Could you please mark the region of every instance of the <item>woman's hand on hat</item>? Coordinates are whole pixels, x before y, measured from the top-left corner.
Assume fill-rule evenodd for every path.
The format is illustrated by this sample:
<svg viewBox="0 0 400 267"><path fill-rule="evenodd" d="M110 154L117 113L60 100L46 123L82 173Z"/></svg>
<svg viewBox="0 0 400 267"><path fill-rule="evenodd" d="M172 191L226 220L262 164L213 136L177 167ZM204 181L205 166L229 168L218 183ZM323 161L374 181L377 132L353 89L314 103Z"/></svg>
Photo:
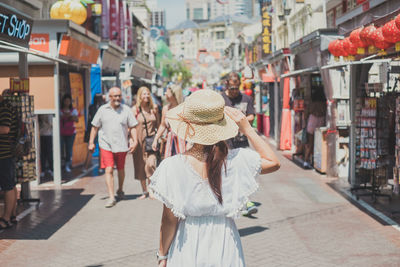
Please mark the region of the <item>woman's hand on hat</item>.
<svg viewBox="0 0 400 267"><path fill-rule="evenodd" d="M252 128L249 122L244 114L239 110L238 109L226 106L225 109L225 113L238 125L239 129L240 132L246 135L248 132L252 130Z"/></svg>

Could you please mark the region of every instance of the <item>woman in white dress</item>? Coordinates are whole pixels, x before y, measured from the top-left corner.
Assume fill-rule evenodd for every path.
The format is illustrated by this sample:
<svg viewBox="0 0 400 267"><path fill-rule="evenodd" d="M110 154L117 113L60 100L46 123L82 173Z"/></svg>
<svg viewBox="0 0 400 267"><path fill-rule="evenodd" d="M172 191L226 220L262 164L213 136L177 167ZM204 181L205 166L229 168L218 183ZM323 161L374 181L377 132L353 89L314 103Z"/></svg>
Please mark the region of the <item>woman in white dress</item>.
<svg viewBox="0 0 400 267"><path fill-rule="evenodd" d="M280 166L279 161L272 150L255 131L251 126L243 113L237 109L226 107L223 97L212 90L200 90L188 97L185 102L175 108L168 111L167 116L172 130L180 137L192 143L193 147L184 153L164 159L151 178L150 187L155 197L164 203L160 234L160 245L158 255L159 266L168 267L184 266L199 267L234 267L245 266L244 257L239 234L233 219L240 214L240 210L248 200L249 195L255 192L259 186L255 180L256 176L276 171ZM247 148L234 149L229 151L224 141L237 135L238 130L247 136L255 151Z"/></svg>

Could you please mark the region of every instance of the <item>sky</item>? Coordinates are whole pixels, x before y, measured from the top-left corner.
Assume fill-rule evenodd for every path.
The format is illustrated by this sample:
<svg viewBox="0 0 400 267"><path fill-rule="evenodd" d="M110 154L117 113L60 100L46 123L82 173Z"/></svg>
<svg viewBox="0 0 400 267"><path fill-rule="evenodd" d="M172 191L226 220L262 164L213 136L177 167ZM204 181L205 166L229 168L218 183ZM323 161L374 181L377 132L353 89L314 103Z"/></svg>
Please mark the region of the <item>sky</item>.
<svg viewBox="0 0 400 267"><path fill-rule="evenodd" d="M186 20L185 5L185 0L158 0L158 8L165 9L166 11L166 21L167 29L170 29L176 26L181 22Z"/></svg>

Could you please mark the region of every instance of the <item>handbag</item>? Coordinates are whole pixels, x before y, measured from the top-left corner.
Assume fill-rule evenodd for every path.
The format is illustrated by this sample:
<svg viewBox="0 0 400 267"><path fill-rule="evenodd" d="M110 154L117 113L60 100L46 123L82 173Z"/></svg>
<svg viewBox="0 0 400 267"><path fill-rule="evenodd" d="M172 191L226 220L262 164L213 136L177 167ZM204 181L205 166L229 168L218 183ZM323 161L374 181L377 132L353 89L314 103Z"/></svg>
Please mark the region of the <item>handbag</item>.
<svg viewBox="0 0 400 267"><path fill-rule="evenodd" d="M154 153L156 152L152 149L152 145L153 143L155 138L155 134L150 136L149 135L147 126L147 122L145 117L143 113L141 107L139 110L143 117L145 126L146 134L146 136L144 142L144 151L150 153Z"/></svg>

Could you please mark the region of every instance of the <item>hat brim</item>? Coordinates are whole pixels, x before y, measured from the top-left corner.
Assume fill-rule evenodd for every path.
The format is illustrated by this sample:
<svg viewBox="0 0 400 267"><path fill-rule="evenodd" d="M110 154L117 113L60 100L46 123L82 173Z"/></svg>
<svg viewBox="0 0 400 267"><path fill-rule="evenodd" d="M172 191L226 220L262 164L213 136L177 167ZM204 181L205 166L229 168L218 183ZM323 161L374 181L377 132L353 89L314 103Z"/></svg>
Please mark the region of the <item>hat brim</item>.
<svg viewBox="0 0 400 267"><path fill-rule="evenodd" d="M183 103L172 109L167 112L166 117L171 128L174 133L178 135L182 139L186 141L198 144L205 145L212 145L225 140L235 137L238 133L238 126L229 116L225 114L223 119L217 122L209 124L201 124L191 123L192 130L188 123L184 122L178 115L183 113L184 103Z"/></svg>

